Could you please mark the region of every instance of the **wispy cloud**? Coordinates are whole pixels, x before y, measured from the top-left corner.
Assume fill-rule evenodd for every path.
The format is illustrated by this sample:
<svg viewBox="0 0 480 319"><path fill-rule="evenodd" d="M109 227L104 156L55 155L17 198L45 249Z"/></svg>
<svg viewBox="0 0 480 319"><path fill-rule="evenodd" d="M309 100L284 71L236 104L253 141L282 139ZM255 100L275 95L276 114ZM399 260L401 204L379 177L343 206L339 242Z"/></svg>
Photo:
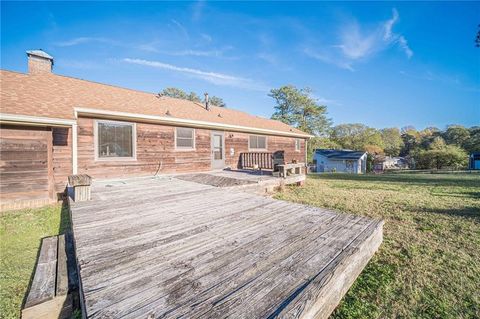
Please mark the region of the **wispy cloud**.
<svg viewBox="0 0 480 319"><path fill-rule="evenodd" d="M190 37L188 32L186 28L181 23L174 19L171 19L171 21L177 30L187 39L191 38Z"/></svg>
<svg viewBox="0 0 480 319"><path fill-rule="evenodd" d="M166 55L175 56L186 56L203 57L226 58L235 58L230 56L226 56L227 52L233 49L233 46L228 46L218 49L214 48L210 49L188 49L190 48L175 50L166 50L161 47L165 47L165 45L154 41L153 42L145 43L137 46L136 48L142 51L153 53L158 53Z"/></svg>
<svg viewBox="0 0 480 319"><path fill-rule="evenodd" d="M136 46L136 48L142 51L153 53L158 53L161 51L157 48L157 44L156 41L154 41L152 42L144 43Z"/></svg>
<svg viewBox="0 0 480 319"><path fill-rule="evenodd" d="M347 59L352 60L356 60L364 58L374 53L379 45L378 40L378 36L377 32L368 33L362 32L361 28L357 22L355 22L343 28L340 38L341 42L340 44L333 46L340 49L342 53Z"/></svg>
<svg viewBox="0 0 480 319"><path fill-rule="evenodd" d="M310 96L316 100L319 104L324 105L343 105L340 103L336 100L330 99L320 96L319 96L314 93L310 93Z"/></svg>
<svg viewBox="0 0 480 319"><path fill-rule="evenodd" d="M205 6L205 1L201 0L200 0L196 2L195 3L192 7L192 19L193 21L197 21L200 20Z"/></svg>
<svg viewBox="0 0 480 319"><path fill-rule="evenodd" d="M71 39L55 43L56 46L65 47L75 46L78 45L90 43L94 42L108 44L112 45L116 45L119 43L116 41L108 38L98 37L77 37Z"/></svg>
<svg viewBox="0 0 480 319"><path fill-rule="evenodd" d="M210 43L214 40L213 39L210 35L205 33L201 33L200 36L202 39L204 41L208 43Z"/></svg>
<svg viewBox="0 0 480 319"><path fill-rule="evenodd" d="M400 34L393 33L393 26L398 22L399 18L398 11L394 8L392 11L392 18L388 20L384 23L384 34L383 39L388 43L394 44L398 44L400 48L404 51L408 58L410 58L413 56L413 52L409 46L408 42L404 36Z"/></svg>
<svg viewBox="0 0 480 319"><path fill-rule="evenodd" d="M413 56L413 52L410 48L407 41L404 36L398 36L398 40L397 41L399 45L404 51L408 58L410 58Z"/></svg>
<svg viewBox="0 0 480 319"><path fill-rule="evenodd" d="M311 47L307 47L303 50L306 55L326 63L332 64L347 70L354 71L353 64L359 61L368 59L376 54L393 46L398 46L405 54L410 59L414 54L412 50L409 46L405 36L394 32L393 29L399 19L399 15L397 9L392 9L392 17L386 21L379 23L374 28L364 28L355 20L341 26L338 33L339 33L337 44L318 46L314 49Z"/></svg>
<svg viewBox="0 0 480 319"><path fill-rule="evenodd" d="M266 91L269 89L266 85L250 79L226 74L183 67L178 66L157 61L152 61L140 59L124 58L123 61L127 63L141 65L161 69L167 70L180 73L197 78L207 81L216 85L228 86L252 90L262 91Z"/></svg>
<svg viewBox="0 0 480 319"><path fill-rule="evenodd" d="M392 8L392 18L388 20L383 24L384 30L384 40L388 41L388 40L392 38L394 34L393 33L393 28L394 24L398 21L399 17L398 11L394 8L393 10Z"/></svg>
<svg viewBox="0 0 480 319"><path fill-rule="evenodd" d="M351 62L342 59L338 59L336 56L331 54L331 50L325 50L321 52L315 50L308 47L303 49L303 51L306 55L310 57L326 63L331 64L343 69L351 71L354 71L354 69Z"/></svg>
<svg viewBox="0 0 480 319"><path fill-rule="evenodd" d="M175 51L167 52L167 54L175 56L188 56L207 57L222 57L225 51L223 50L196 50L186 49L188 50Z"/></svg>

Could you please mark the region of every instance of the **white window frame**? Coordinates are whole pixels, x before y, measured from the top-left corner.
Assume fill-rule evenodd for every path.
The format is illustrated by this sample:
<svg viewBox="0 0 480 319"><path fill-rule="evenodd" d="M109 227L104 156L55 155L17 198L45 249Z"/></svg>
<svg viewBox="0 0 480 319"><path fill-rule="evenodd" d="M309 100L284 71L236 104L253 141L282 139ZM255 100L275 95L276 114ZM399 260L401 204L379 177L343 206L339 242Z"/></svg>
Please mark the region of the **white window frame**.
<svg viewBox="0 0 480 319"><path fill-rule="evenodd" d="M301 150L301 139L299 138L295 138L294 142L295 144L295 150L296 152L300 152Z"/></svg>
<svg viewBox="0 0 480 319"><path fill-rule="evenodd" d="M95 161L137 161L137 151L136 153L137 146L137 142L136 123L130 122L117 121L107 120L94 120L94 147ZM108 123L115 124L128 125L132 126L132 157L100 157L98 151L99 142L98 125L100 123Z"/></svg>
<svg viewBox="0 0 480 319"><path fill-rule="evenodd" d="M175 127L174 134L174 142L175 150L178 151L195 151L196 149L196 132L195 128L187 127ZM191 129L193 133L193 147L187 147L177 146L177 130L178 128L189 129Z"/></svg>
<svg viewBox="0 0 480 319"><path fill-rule="evenodd" d="M248 135L248 147L249 151L264 151L268 150L268 136L264 135ZM259 137L264 137L265 139L265 148L252 148L250 144L250 139L252 136Z"/></svg>

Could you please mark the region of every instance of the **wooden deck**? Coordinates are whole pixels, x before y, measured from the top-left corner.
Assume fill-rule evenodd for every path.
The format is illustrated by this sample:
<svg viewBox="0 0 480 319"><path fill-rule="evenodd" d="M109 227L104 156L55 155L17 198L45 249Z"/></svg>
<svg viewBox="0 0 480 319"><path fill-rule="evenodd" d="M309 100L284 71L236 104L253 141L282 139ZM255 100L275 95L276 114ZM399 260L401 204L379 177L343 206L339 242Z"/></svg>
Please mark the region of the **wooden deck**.
<svg viewBox="0 0 480 319"><path fill-rule="evenodd" d="M239 190L244 190L256 192L261 194L271 192L277 187L284 185L294 184L305 181L306 175L296 175L288 176L285 178L273 177L271 171L262 171L264 172L247 170L222 170L203 173L194 173L175 175L175 178L187 181L218 187L233 187Z"/></svg>
<svg viewBox="0 0 480 319"><path fill-rule="evenodd" d="M330 314L379 246L382 240L382 221L374 220L277 200L227 188L217 187L173 177L154 177L119 181L95 182L92 191L92 201L70 204L85 314L87 318L269 318L281 317L324 318Z"/></svg>

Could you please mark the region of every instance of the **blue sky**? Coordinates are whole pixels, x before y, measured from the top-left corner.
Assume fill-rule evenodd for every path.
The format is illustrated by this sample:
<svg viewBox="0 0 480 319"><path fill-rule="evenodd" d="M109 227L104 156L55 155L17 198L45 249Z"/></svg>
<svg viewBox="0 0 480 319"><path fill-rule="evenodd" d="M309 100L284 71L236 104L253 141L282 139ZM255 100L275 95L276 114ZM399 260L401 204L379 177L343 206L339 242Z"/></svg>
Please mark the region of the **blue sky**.
<svg viewBox="0 0 480 319"><path fill-rule="evenodd" d="M172 86L199 93L207 92L222 97L230 107L267 117L272 114L274 102L267 94L270 89L286 84L313 88L315 97L328 107L329 114L335 124L360 122L376 128L412 125L418 128L433 126L441 128L454 123L471 126L480 124L480 48L475 48L474 41L480 19L480 3L384 2L247 2L135 2L41 3L1 2L1 69L26 72L26 50L42 48L55 58L55 73L152 92Z"/></svg>

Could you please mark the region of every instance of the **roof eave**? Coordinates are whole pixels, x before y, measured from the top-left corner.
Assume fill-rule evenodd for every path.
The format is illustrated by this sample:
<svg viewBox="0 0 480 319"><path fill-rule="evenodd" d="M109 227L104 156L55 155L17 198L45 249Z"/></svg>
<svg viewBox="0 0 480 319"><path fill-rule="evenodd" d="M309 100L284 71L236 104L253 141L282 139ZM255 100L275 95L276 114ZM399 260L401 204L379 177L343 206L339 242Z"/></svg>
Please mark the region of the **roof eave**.
<svg viewBox="0 0 480 319"><path fill-rule="evenodd" d="M258 128L220 123L193 120L178 118L170 116L158 116L124 112L110 111L88 108L76 107L74 108L75 118L78 118L79 115L120 120L125 120L136 121L160 124L192 127L222 130L270 135L304 138L310 138L314 136L304 133L289 132L276 130Z"/></svg>
<svg viewBox="0 0 480 319"><path fill-rule="evenodd" d="M17 114L0 113L0 123L11 124L17 124L33 126L51 126L68 127L76 124L76 120L63 119L46 117L41 117L25 115Z"/></svg>

